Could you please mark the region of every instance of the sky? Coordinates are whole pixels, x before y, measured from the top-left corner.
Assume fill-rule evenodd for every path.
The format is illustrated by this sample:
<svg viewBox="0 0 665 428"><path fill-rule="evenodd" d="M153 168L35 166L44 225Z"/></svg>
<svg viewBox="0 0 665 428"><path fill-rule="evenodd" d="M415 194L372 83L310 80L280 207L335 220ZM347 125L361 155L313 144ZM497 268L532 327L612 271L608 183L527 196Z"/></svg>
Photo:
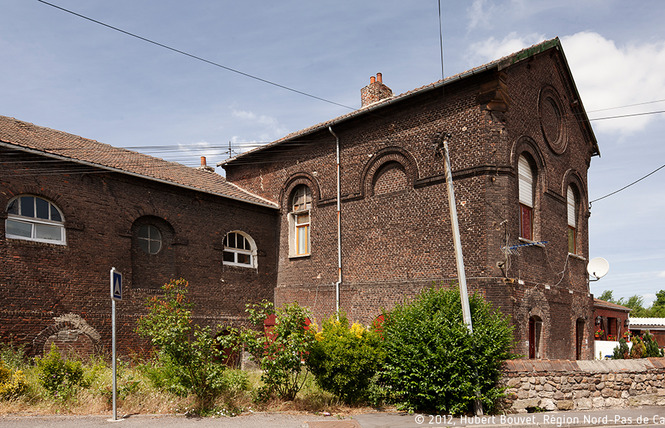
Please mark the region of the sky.
<svg viewBox="0 0 665 428"><path fill-rule="evenodd" d="M614 298L642 295L647 307L665 285L665 168L614 195L602 198L665 165L665 26L665 3L660 0L441 0L443 60L441 64L438 0L318 0L245 1L113 0L0 0L0 114L196 167L204 155L212 166L228 157L229 145L237 153L360 108L360 91L378 71L396 95L436 81L443 76L451 76L547 39L559 37L599 145L601 156L592 158L589 174L590 228L590 258L603 257L610 263L609 274L589 286L595 296L612 289ZM86 20L59 7L97 21Z"/></svg>

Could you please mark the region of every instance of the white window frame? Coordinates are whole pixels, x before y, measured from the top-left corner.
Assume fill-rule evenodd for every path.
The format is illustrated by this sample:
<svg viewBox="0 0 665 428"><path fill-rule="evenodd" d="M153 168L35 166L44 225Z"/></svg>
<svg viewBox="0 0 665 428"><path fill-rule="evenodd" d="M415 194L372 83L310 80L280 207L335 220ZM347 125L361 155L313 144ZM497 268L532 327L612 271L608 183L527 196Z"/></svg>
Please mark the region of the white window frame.
<svg viewBox="0 0 665 428"><path fill-rule="evenodd" d="M535 196L534 185L534 174L530 163L525 155L521 155L518 159L518 191L520 210L519 214L520 222L520 230L519 237L535 241L534 214ZM524 206L529 212L530 222L529 226L530 232L530 237L523 236L524 226L523 224L524 220L522 212Z"/></svg>
<svg viewBox="0 0 665 428"><path fill-rule="evenodd" d="M567 189L567 222L568 226L567 230L568 234L568 252L572 254L577 254L577 246L578 248L577 235L578 229L577 224L578 200L575 191L570 184ZM571 247L571 232L572 234L572 243L573 251L570 251Z"/></svg>
<svg viewBox="0 0 665 428"><path fill-rule="evenodd" d="M35 195L25 194L14 198L7 204L7 218L5 222L5 236L10 239L24 240L29 241L61 245L66 245L66 233L64 225L64 217L61 210L55 204L44 198ZM41 238L37 237L38 231L40 225L57 228L60 233L60 239ZM30 226L30 236L14 234L9 232L11 222ZM33 198L33 216L27 216L22 214L22 205L19 200L24 197L29 197ZM37 200L42 200L48 204L48 219L41 218L37 217ZM13 202L18 202L17 213L9 213L9 209ZM60 218L60 220L52 220L54 209Z"/></svg>
<svg viewBox="0 0 665 428"><path fill-rule="evenodd" d="M223 257L222 258L224 265L248 268L257 268L257 248L255 242L250 235L238 230L234 230L227 233L224 239ZM235 246L228 246L229 239L232 234L238 235L244 238L244 240L247 245L243 245L243 248L242 248L237 245L237 236ZM250 262L248 263L239 262L239 256L243 256L249 256ZM233 257L233 261L224 260L225 255L230 255ZM250 249L244 248L248 245Z"/></svg>
<svg viewBox="0 0 665 428"><path fill-rule="evenodd" d="M311 189L305 185L298 185L294 191L291 200L291 211L289 214L289 256L294 258L297 257L306 257L311 255L311 216L312 198ZM304 241L301 241L302 232L306 234ZM298 221L305 216L307 216L307 221ZM306 248L302 248L301 242L303 243Z"/></svg>

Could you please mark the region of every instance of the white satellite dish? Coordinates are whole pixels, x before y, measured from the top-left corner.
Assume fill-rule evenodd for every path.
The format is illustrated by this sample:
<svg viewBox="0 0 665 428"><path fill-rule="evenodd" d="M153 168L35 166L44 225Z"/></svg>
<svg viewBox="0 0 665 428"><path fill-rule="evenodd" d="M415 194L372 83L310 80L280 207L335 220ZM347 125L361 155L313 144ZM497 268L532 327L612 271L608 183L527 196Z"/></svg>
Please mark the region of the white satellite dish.
<svg viewBox="0 0 665 428"><path fill-rule="evenodd" d="M607 274L609 270L609 264L607 260L601 257L597 257L590 260L587 267L587 271L589 274L597 279L601 278Z"/></svg>

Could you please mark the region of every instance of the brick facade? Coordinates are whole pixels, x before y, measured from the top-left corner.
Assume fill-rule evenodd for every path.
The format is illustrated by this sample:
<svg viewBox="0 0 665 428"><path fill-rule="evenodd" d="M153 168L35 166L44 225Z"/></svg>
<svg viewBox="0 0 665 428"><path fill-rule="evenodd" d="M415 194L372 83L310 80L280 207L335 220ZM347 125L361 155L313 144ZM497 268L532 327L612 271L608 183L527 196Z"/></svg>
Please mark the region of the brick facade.
<svg viewBox="0 0 665 428"><path fill-rule="evenodd" d="M58 161L3 145L0 149L0 157L14 162L0 162L0 267L0 331L2 340L25 344L31 354L39 354L53 342L63 348L82 353L109 351L111 336L110 268L114 267L123 274L123 300L117 303L118 352L142 351L146 344L135 333L137 318L145 312L144 304L148 298L160 292L159 287L172 278L186 278L190 284L190 296L195 304L194 317L199 322L213 325L243 322L245 302L272 299L277 267L275 210L207 193L98 168L84 167L72 162ZM65 223L66 245L62 245L7 238L5 231L7 215L5 208L11 199L19 195L35 195L50 201L61 210ZM223 239L228 231L243 231L253 238L258 248L258 268L231 267L222 263ZM137 247L137 227L142 224L153 224L162 232L162 250L150 256Z"/></svg>
<svg viewBox="0 0 665 428"><path fill-rule="evenodd" d="M557 39L444 81L370 105L355 112L305 130L223 164L229 180L280 205L279 267L275 291L276 305L294 301L310 306L319 320L334 313L337 275L336 143L339 138L341 182L341 252L343 280L340 289L340 306L354 319L369 323L383 311L435 282L449 284L457 279L443 163L438 146L444 133L451 133L449 144L466 272L470 290L481 293L510 316L515 327L516 352L529 355L529 318L539 325L538 358L590 358L592 353L593 305L585 271L588 254L587 170L596 145ZM313 195L311 214L311 254L306 257L290 257L290 198L296 185L309 185ZM520 239L517 163L523 153L535 164L534 240L548 242L517 248L509 254L501 248L532 243ZM569 255L566 195L569 184L577 190L577 244L574 253Z"/></svg>
<svg viewBox="0 0 665 428"><path fill-rule="evenodd" d="M198 322L211 324L242 322L245 303L266 298L279 305L294 301L310 307L319 321L335 312L338 275L338 242L341 247L340 307L353 319L370 324L378 315L435 283L453 284L457 276L441 147L447 133L466 272L470 291L481 293L510 317L515 327L516 353L551 359L592 358L593 300L587 283L588 233L587 168L598 149L558 41L552 40L470 71L395 97L380 77L363 90L362 109L296 133L224 163L228 182L212 173L150 163L154 167L128 173L110 168L70 162L68 152L58 153L55 160L45 165L43 153L25 149L24 132L45 133L26 124L0 123L0 155L19 162L0 163L0 207L5 207L17 195L37 195L55 204L63 213L67 238L66 246L5 238L6 210L0 214L0 284L2 337L29 344L37 354L52 342L76 350L107 348L110 338L109 269L113 266L125 275L126 298L118 305L120 350L139 350L143 343L133 333L145 300L172 276L189 279ZM518 201L518 158L526 156L534 171L532 240L520 239L520 209ZM259 268L231 267L222 263L224 236L232 230L248 234L256 243ZM138 247L137 233L145 224L159 228L165 244L160 252L149 256ZM569 254L567 190L571 186L576 194L575 250ZM294 192L303 185L309 187L312 199L308 217L292 205ZM339 148L341 241L337 240L337 144ZM117 152L104 160L106 167L135 153ZM177 183L165 182L161 168L172 171ZM305 255L293 251L297 236L300 240ZM17 136L17 149L2 135ZM69 141L69 136L58 135L57 142ZM308 228L295 222L308 218ZM94 144L76 137L83 146Z"/></svg>

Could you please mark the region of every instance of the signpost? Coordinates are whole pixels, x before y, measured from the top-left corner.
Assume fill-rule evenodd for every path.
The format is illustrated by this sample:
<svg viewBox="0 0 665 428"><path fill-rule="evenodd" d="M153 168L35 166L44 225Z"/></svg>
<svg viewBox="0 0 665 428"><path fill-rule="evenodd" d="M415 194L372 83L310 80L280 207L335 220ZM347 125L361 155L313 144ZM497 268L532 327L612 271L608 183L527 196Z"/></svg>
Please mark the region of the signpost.
<svg viewBox="0 0 665 428"><path fill-rule="evenodd" d="M113 384L112 388L113 410L113 421L117 421L117 387L116 364L116 300L122 300L122 274L112 267L110 273L110 292L112 303L112 368Z"/></svg>

